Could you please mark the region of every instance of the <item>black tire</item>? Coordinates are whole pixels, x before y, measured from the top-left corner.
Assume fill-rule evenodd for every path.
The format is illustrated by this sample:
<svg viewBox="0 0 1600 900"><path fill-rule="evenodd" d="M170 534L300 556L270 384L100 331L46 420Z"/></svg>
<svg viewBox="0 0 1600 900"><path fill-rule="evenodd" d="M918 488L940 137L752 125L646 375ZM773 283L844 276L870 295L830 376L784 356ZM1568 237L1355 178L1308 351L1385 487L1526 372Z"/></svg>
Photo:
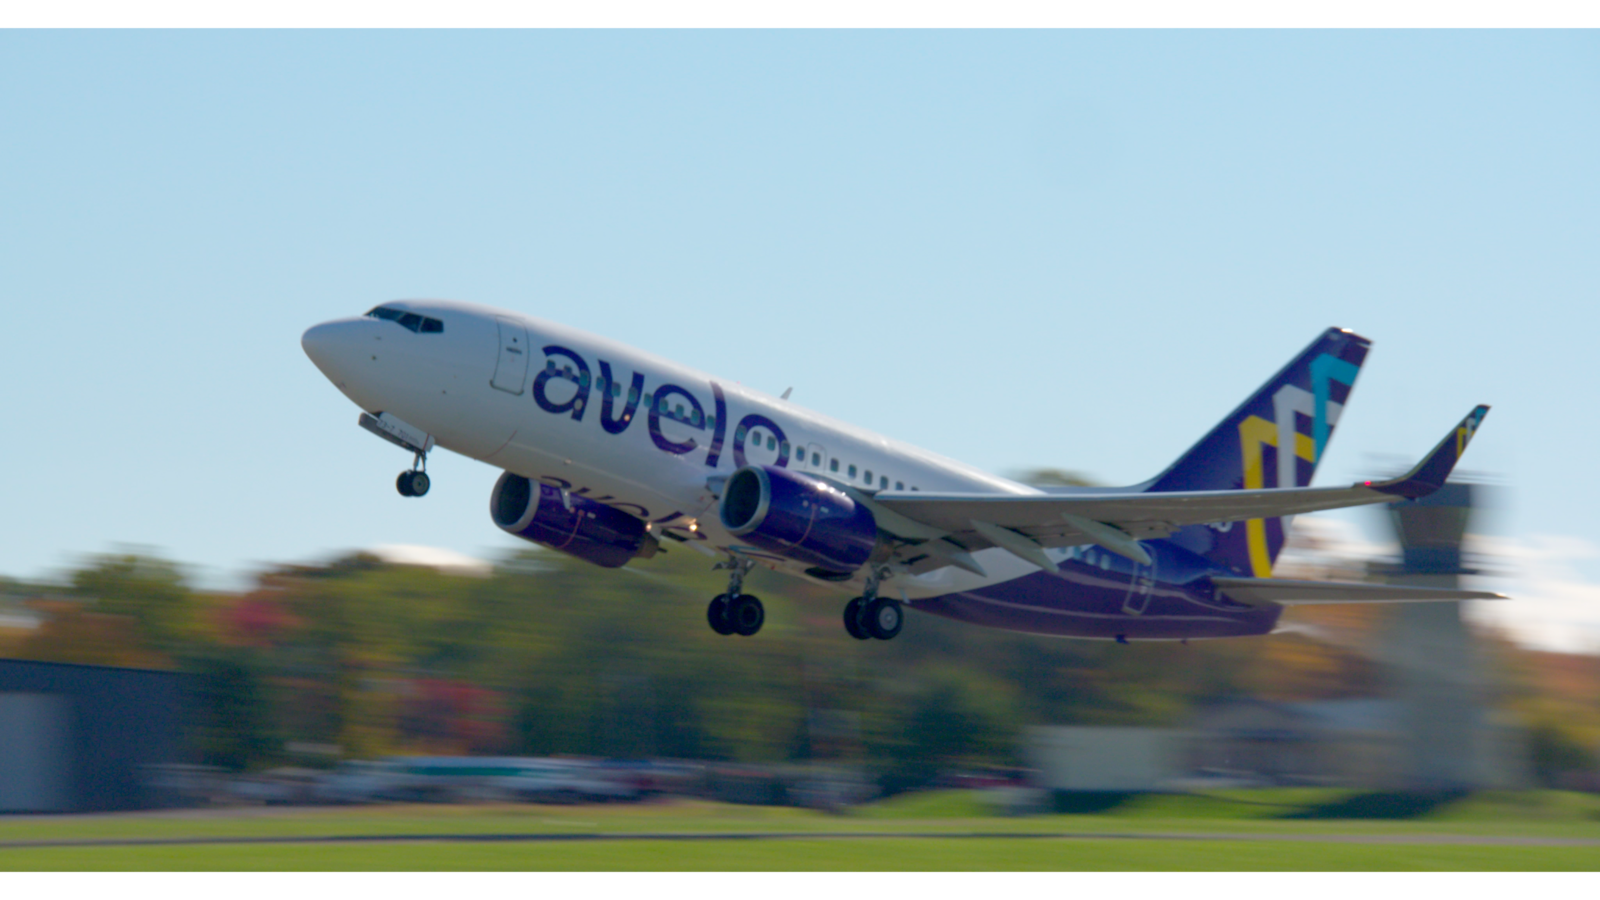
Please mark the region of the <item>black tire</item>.
<svg viewBox="0 0 1600 900"><path fill-rule="evenodd" d="M752 636L760 630L764 622L764 608L760 600L755 596L742 594L728 601L728 620L733 632L742 636Z"/></svg>
<svg viewBox="0 0 1600 900"><path fill-rule="evenodd" d="M411 495L418 497L425 496L428 492L432 482L426 472L418 471L411 472Z"/></svg>
<svg viewBox="0 0 1600 900"><path fill-rule="evenodd" d="M414 496L411 489L411 472L408 470L400 473L396 480L396 489L402 496L407 497Z"/></svg>
<svg viewBox="0 0 1600 900"><path fill-rule="evenodd" d="M844 608L843 617L845 629L850 636L858 640L867 640L872 637L864 628L862 622L862 609L865 598L857 597L848 602Z"/></svg>
<svg viewBox="0 0 1600 900"><path fill-rule="evenodd" d="M716 596L709 604L707 612L708 623L714 632L720 635L726 636L734 633L728 617L728 598L726 594Z"/></svg>
<svg viewBox="0 0 1600 900"><path fill-rule="evenodd" d="M903 625L903 610L899 602L890 598L880 596L864 606L863 624L872 637L881 640L890 640L899 634Z"/></svg>

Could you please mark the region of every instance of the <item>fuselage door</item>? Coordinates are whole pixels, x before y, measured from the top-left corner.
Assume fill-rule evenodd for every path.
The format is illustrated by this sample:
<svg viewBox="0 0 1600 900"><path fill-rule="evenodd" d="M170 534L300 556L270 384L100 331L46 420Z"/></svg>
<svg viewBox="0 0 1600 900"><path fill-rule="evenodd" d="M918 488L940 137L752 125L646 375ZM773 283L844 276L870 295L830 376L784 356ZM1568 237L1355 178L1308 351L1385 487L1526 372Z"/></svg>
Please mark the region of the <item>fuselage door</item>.
<svg viewBox="0 0 1600 900"><path fill-rule="evenodd" d="M827 454L823 446L815 442L804 447L801 453L800 467L820 472L824 470Z"/></svg>
<svg viewBox="0 0 1600 900"><path fill-rule="evenodd" d="M519 395L523 393L526 381L530 354L525 326L517 320L496 316L496 322L498 327L499 345L497 365L491 383L494 388L513 394Z"/></svg>
<svg viewBox="0 0 1600 900"><path fill-rule="evenodd" d="M1156 579L1155 560L1150 566L1134 563L1130 587L1123 606L1123 612L1132 615L1141 615L1147 607Z"/></svg>

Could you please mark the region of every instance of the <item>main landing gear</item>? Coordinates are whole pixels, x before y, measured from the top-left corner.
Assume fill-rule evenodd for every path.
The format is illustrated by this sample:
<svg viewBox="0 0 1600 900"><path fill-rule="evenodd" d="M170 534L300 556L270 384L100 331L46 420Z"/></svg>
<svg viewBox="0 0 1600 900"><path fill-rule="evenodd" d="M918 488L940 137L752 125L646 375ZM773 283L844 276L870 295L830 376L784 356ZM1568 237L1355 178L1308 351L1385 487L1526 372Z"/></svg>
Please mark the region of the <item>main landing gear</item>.
<svg viewBox="0 0 1600 900"><path fill-rule="evenodd" d="M845 605L843 616L844 627L850 636L859 640L877 639L882 640L891 640L899 634L903 625L903 608L901 603L891 598L878 595L878 587L887 570L873 572L866 582L866 595L852 599Z"/></svg>
<svg viewBox="0 0 1600 900"><path fill-rule="evenodd" d="M742 636L752 636L760 630L764 622L764 608L758 597L742 593L743 576L754 566L754 561L741 557L736 557L726 561L717 563L714 569L726 569L730 571L728 590L711 601L707 611L708 624L719 635L738 634Z"/></svg>
<svg viewBox="0 0 1600 900"><path fill-rule="evenodd" d="M401 495L407 497L420 497L426 495L430 487L431 482L425 471L426 455L419 452L415 457L412 469L406 470L399 474L396 481L396 488Z"/></svg>
<svg viewBox="0 0 1600 900"><path fill-rule="evenodd" d="M764 608L758 597L742 593L743 578L754 566L753 560L733 555L729 560L717 563L714 569L729 570L728 590L711 600L707 610L707 623L716 634L752 636L760 630L764 622ZM903 606L899 601L877 594L881 581L890 574L887 569L879 569L867 578L865 595L851 600L845 607L843 619L846 631L858 640L891 640L899 634L903 625Z"/></svg>

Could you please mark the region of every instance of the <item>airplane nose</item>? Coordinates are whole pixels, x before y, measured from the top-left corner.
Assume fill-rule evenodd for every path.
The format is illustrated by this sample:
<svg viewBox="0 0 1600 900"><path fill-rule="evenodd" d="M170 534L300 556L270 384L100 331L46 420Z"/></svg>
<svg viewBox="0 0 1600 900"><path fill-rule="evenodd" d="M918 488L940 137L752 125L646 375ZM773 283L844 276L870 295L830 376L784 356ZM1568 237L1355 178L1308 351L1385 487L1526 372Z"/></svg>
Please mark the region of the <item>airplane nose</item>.
<svg viewBox="0 0 1600 900"><path fill-rule="evenodd" d="M347 368L360 348L360 338L364 323L350 320L336 320L316 325L304 332L301 343L304 352L325 375L336 382L341 381Z"/></svg>
<svg viewBox="0 0 1600 900"><path fill-rule="evenodd" d="M325 357L333 340L333 330L329 323L323 323L306 330L302 336L302 347L307 356L315 363L320 364L321 358Z"/></svg>

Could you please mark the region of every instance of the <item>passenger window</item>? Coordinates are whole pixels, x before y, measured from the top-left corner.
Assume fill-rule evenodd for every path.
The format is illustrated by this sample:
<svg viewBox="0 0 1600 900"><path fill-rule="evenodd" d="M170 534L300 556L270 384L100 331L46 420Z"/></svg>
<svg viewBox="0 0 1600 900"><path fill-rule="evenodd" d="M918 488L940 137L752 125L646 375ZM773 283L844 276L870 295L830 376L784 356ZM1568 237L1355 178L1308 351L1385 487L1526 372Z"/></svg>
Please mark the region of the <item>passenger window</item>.
<svg viewBox="0 0 1600 900"><path fill-rule="evenodd" d="M857 467L853 464L848 467L848 474L849 478L854 479L857 475Z"/></svg>
<svg viewBox="0 0 1600 900"><path fill-rule="evenodd" d="M766 446L769 451L776 450L777 444L776 439L770 435L766 439Z"/></svg>
<svg viewBox="0 0 1600 900"><path fill-rule="evenodd" d="M895 486L895 490L900 491L904 491L904 483L900 481L896 481Z"/></svg>
<svg viewBox="0 0 1600 900"><path fill-rule="evenodd" d="M881 476L880 481L880 489L887 489L889 485L889 479L885 476Z"/></svg>
<svg viewBox="0 0 1600 900"><path fill-rule="evenodd" d="M812 453L812 464L816 466L821 466L821 461L820 454L816 453Z"/></svg>
<svg viewBox="0 0 1600 900"><path fill-rule="evenodd" d="M870 485L873 480L873 474L870 469L864 472L864 481Z"/></svg>
<svg viewBox="0 0 1600 900"><path fill-rule="evenodd" d="M640 393L638 388L630 388L628 397L628 401L630 404L634 404L638 402L640 398Z"/></svg>
<svg viewBox="0 0 1600 900"><path fill-rule="evenodd" d="M742 426L736 431L735 438L736 441L744 441L748 434L748 429Z"/></svg>
<svg viewBox="0 0 1600 900"><path fill-rule="evenodd" d="M788 456L790 452L790 446L789 442L785 441L780 443L779 448L780 455Z"/></svg>
<svg viewBox="0 0 1600 900"><path fill-rule="evenodd" d="M840 467L839 460L836 458L832 458L830 461L830 471L837 473Z"/></svg>

